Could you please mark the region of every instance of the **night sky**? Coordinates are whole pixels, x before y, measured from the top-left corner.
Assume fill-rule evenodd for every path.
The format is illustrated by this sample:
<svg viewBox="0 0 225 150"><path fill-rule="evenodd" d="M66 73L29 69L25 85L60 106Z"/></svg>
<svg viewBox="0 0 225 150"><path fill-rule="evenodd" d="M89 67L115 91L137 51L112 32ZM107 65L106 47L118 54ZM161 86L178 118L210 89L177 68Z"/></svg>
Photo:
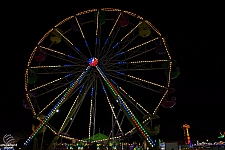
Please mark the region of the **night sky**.
<svg viewBox="0 0 225 150"><path fill-rule="evenodd" d="M7 8L5 12L1 13L1 92L0 135L17 131L30 129L32 117L31 111L25 109L22 105L22 100L25 99L24 92L24 76L25 70L29 56L36 44L45 33L57 23L63 19L84 10L101 7L112 7L130 11L140 15L152 23L169 41L170 51L173 58L177 60L181 73L178 79L172 80L172 85L176 90L177 104L171 109L160 109L159 113L160 117L161 133L162 138L169 139L182 139L183 133L181 128L181 124L186 123L191 126L190 131L191 139L204 139L217 138L220 131L225 131L225 103L224 99L225 95L225 75L224 58L225 54L224 41L225 14L220 4L213 1L209 3L194 3L179 1L172 3L159 1L157 2L148 2L147 6L145 2L127 3L110 3L106 5L99 3L99 4L92 2L92 5L88 4L69 1L58 3L40 3L38 0L37 3L26 4L22 2L17 2L12 5L9 3L3 7Z"/></svg>

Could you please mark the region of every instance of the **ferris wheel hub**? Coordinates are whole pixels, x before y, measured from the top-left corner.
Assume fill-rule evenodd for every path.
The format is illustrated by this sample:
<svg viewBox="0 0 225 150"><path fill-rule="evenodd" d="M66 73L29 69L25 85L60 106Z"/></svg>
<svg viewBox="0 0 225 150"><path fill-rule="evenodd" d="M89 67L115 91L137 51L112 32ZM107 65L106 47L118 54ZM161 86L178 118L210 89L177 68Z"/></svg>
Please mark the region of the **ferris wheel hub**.
<svg viewBox="0 0 225 150"><path fill-rule="evenodd" d="M94 67L98 64L98 59L94 57L92 57L88 60L88 64L91 66L95 66Z"/></svg>

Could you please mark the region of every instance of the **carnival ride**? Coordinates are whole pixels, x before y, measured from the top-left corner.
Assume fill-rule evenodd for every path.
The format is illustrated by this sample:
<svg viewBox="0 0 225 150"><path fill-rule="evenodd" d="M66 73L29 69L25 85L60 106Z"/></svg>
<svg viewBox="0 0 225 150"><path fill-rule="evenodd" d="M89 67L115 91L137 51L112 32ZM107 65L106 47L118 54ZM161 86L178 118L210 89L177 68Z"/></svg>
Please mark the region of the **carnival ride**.
<svg viewBox="0 0 225 150"><path fill-rule="evenodd" d="M171 96L176 90L170 88L171 80L177 78L180 73L179 69L176 65L176 61L172 59L169 50L168 41L151 23L135 13L112 8L103 8L101 9L93 9L81 12L67 18L58 23L43 36L32 52L29 59L25 74L25 91L26 99L23 103L24 107L31 110L34 117L39 121L39 125L33 127L33 132L25 142L23 146L27 147L38 133L44 133L47 127L54 134L54 138L49 146L50 149L59 138L71 140L75 140L73 133L78 133L74 136L81 137L78 132L82 131L83 136L88 137L85 141L79 138L78 142L94 142L111 141L125 137L136 133L152 147L157 146L151 136L158 134L160 130L159 126L154 126L151 121L160 117L156 114L161 106L167 108L172 108L176 102L176 98ZM95 141L92 137L96 134L96 129L103 126L108 132L108 138Z"/></svg>
<svg viewBox="0 0 225 150"><path fill-rule="evenodd" d="M184 131L184 143L188 145L189 144L191 144L190 138L189 131L188 131L190 127L191 126L187 124L183 124L185 125L182 125L182 127Z"/></svg>

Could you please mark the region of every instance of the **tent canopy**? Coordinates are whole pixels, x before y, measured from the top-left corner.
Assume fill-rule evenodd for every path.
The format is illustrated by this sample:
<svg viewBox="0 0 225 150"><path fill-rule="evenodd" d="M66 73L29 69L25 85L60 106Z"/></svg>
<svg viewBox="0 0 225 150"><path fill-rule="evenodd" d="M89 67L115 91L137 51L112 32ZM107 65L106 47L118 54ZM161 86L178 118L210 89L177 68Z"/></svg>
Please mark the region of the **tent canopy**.
<svg viewBox="0 0 225 150"><path fill-rule="evenodd" d="M108 136L101 133L99 133L95 134L95 135L90 137L91 141L93 140L96 141L96 140L100 140L110 138ZM89 139L90 138L85 138L82 140L84 140L88 141ZM93 138L94 136L94 139Z"/></svg>

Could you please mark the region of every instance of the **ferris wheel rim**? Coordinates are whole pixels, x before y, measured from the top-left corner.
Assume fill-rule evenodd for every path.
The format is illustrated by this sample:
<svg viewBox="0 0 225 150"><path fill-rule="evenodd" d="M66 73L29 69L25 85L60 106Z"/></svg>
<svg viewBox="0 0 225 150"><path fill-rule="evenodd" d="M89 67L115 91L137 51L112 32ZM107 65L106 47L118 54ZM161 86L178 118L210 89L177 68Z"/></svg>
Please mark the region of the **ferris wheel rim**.
<svg viewBox="0 0 225 150"><path fill-rule="evenodd" d="M33 59L35 53L38 47L41 46L42 40L43 42L46 38L53 30L67 21L68 21L73 18L81 15L89 13L96 12L98 11L98 9L93 9L84 11L81 12L76 14L76 15L68 17L65 19L61 21L57 24L44 35L38 43L37 45L32 52L27 65L28 68L26 69L25 78L25 92L29 92L29 90L27 88L28 76L29 69L31 62ZM145 20L140 16L133 13L127 11L123 11L118 9L114 10L113 8L102 8L99 10L111 11L116 11L126 13L126 14L134 16L141 20L145 21L145 22L151 26L154 31L158 33L160 38L161 38L161 34L160 33L151 23L146 20ZM36 112L34 110L33 105L30 100L28 93L26 93L26 97L31 106L32 111L33 111L34 116L38 116ZM162 88L167 88L167 89L160 101L158 106L157 107L159 106L161 102L165 97L168 91L169 85L169 82L168 84L168 86ZM150 116L149 118L144 120L143 123L144 123L150 120ZM167 52L169 56L169 60L171 60L170 54L169 53L167 49ZM65 138L70 138L68 137L63 135L59 135ZM164 38L162 38L162 39L164 43L166 42ZM168 76L169 80L170 83L170 75L169 77ZM135 128L134 128L129 131L129 132L134 129L135 131ZM170 72L171 70L171 64L170 66ZM155 112L152 114L156 114L156 110ZM129 134L130 133L126 133L125 135ZM41 118L37 119L40 120L40 119ZM53 132L56 133L56 132L57 131ZM118 138L120 138L119 135ZM116 138L118 137L113 137ZM64 55L63 53L62 55ZM53 129L52 131L54 131Z"/></svg>

